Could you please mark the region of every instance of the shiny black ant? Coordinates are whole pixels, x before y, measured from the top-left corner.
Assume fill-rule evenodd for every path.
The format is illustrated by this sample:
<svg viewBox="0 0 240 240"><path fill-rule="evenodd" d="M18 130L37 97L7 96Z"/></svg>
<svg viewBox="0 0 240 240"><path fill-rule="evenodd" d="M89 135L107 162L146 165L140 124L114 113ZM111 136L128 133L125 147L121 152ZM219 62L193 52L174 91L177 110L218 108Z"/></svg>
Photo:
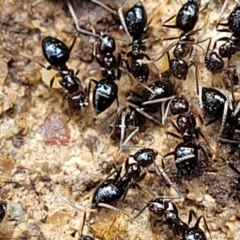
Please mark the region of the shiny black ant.
<svg viewBox="0 0 240 240"><path fill-rule="evenodd" d="M191 38L192 35L194 35L202 29L193 30L198 20L199 16L199 8L198 3L193 0L188 0L180 9L177 15L173 16L164 22L162 26L170 28L178 28L184 32L178 37L178 41L173 42L164 52L160 57L154 60L154 62L160 59L167 53L169 64L169 72L170 76L172 75L176 78L181 80L185 80L187 76L188 70L194 63L192 61L189 65L183 58L189 54L191 60L194 53L192 45L197 44L194 39ZM175 25L167 25L166 23L173 19L176 16L176 21ZM173 51L174 59L170 59L169 52L173 47L175 47ZM172 40L176 39L175 37L173 38L169 38L163 39L163 41L168 40ZM138 61L144 63L152 61L140 61Z"/></svg>
<svg viewBox="0 0 240 240"><path fill-rule="evenodd" d="M232 32L232 35L229 37L224 37L219 39L215 41L214 45L214 49L218 41L224 41L226 42L219 47L219 55L223 58L228 58L229 61L233 55L237 52L240 51L240 19L240 4L237 4L234 8L232 12L230 14L227 19L228 19L227 23L218 23L217 28L218 31L223 32ZM218 29L219 24L221 26L226 26L229 28L225 29Z"/></svg>
<svg viewBox="0 0 240 240"><path fill-rule="evenodd" d="M149 56L145 53L146 49L145 42L148 40L143 40L147 30L148 22L147 14L143 5L141 1L137 3L127 11L121 19L122 24L126 33L131 39L131 44L132 50L126 54L129 59L130 57L130 63L128 60L124 60L128 70L133 76L137 80L142 83L147 81L150 73L149 68L147 64L141 63L138 60L146 58L146 59L150 60ZM119 15L121 16L121 11Z"/></svg>
<svg viewBox="0 0 240 240"><path fill-rule="evenodd" d="M134 219L141 215L142 212L147 208L153 214L158 218L155 222L155 223L160 222L166 224L169 228L169 229L173 231L174 236L181 236L183 240L191 239L194 240L207 240L205 233L200 229L199 224L202 218L203 218L204 222L206 228L210 235L210 232L205 219L203 216L200 216L193 227L189 227L193 214L194 216L196 215L192 209L189 213L188 222L188 224L187 224L179 218L178 210L175 204L165 199L161 198L156 198L154 199L150 200L134 218Z"/></svg>
<svg viewBox="0 0 240 240"><path fill-rule="evenodd" d="M91 88L91 83L94 83L96 85L93 91L93 104L96 114L98 114L104 111L111 106L111 105L116 99L119 106L118 99L118 85L114 82L117 78L119 80L121 76L121 71L120 67L121 63L121 55L119 52L117 60L113 54L116 49L115 39L109 35L101 33L100 37L97 42L94 48L94 55L96 59L102 70L102 78L99 82L94 79L90 79L88 90L89 92ZM117 74L114 72L117 68Z"/></svg>
<svg viewBox="0 0 240 240"><path fill-rule="evenodd" d="M176 188L168 177L162 169L156 165L155 160L158 153L152 149L148 148L144 148L139 150L134 154L128 156L133 158L136 161L133 163L129 163L129 159L128 157L125 163L125 167L126 171L122 177L121 176L122 167L116 169L116 176L113 178L108 178L101 183L96 189L93 195L92 200L92 208L106 208L114 210L122 213L130 217L129 215L114 207L111 204L117 200L124 199L130 187L131 188L137 188L142 190L138 183L142 181L146 175L146 171L142 173L142 168L146 168L153 164L155 165L157 174L162 175L166 180L174 189L179 194L178 197L169 197L173 199L181 197L180 192Z"/></svg>
<svg viewBox="0 0 240 240"><path fill-rule="evenodd" d="M212 88L204 87L200 87L199 102L200 100L200 108L204 109L205 112L209 119L206 125L208 125L220 119L222 119L222 120L218 135L220 136L223 131L227 116L229 112L232 107L232 102L222 93L216 89Z"/></svg>
<svg viewBox="0 0 240 240"><path fill-rule="evenodd" d="M130 45L133 49L127 53L127 58L131 60L123 59L126 65L127 69L133 76L136 79L140 82L146 82L148 79L150 71L148 65L143 63L138 62L139 59L148 58L146 59L150 60L149 56L145 52L146 48L145 43L146 40L143 40L147 30L147 26L148 20L146 11L141 1L138 2L127 11L123 14L123 9L126 4L128 0L126 0L118 10L114 10L104 4L100 2L95 0L90 0L99 5L109 11L113 14L119 16L122 25L126 33L130 39Z"/></svg>
<svg viewBox="0 0 240 240"><path fill-rule="evenodd" d="M7 203L4 201L0 201L0 223L1 223L6 214L7 208Z"/></svg>
<svg viewBox="0 0 240 240"><path fill-rule="evenodd" d="M208 157L203 147L200 143L198 144L190 138L191 139L187 138L181 143L180 143L176 146L175 150L164 155L163 158L165 158L169 156L174 155L174 162L170 163L167 167L164 168L164 172L165 171L173 165L175 165L177 169L178 170L176 175L177 179L176 180L180 182L182 178L189 181L193 178L201 176L203 174L203 170L207 168L208 162L207 163ZM204 156L204 161L199 159L199 154L198 150L202 150L202 152Z"/></svg>
<svg viewBox="0 0 240 240"><path fill-rule="evenodd" d="M122 211L111 205L113 203L121 199L124 199L127 193L129 188L134 188L138 187L140 189L142 188L136 183L141 181L145 177L145 173L141 174L141 169L139 164L137 163L132 163L130 164L128 160L125 163L125 165L126 171L122 177L121 178L122 167L116 169L116 176L113 178L108 178L101 183L96 189L93 195L92 200L91 208L95 209L106 208L111 209L124 214L131 218L128 214Z"/></svg>
<svg viewBox="0 0 240 240"><path fill-rule="evenodd" d="M45 58L50 64L50 66L46 67L44 65L40 64L43 67L48 70L53 69L57 71L61 79L58 83L60 88L65 92L64 99L66 99L68 103L69 107L70 113L77 111L80 111L84 109L88 106L88 100L85 88L84 88L81 80L77 77L78 71L76 73L71 69L66 66L66 64L69 59L71 51L76 41L76 36L74 39L69 49L63 42L58 39L53 37L47 36L42 41L42 51ZM50 87L52 87L55 79L55 77L53 77L50 82Z"/></svg>
<svg viewBox="0 0 240 240"><path fill-rule="evenodd" d="M161 122L160 122L152 116L149 114L153 114L157 112L163 105L162 103L168 101L166 100L172 99L172 97L174 93L174 85L172 81L168 79L164 78L159 78L161 79L154 80L150 80L149 84L145 86L143 86L143 89L136 91L138 92L132 91L132 95L127 98L128 104L132 107L138 112L142 115L151 120L161 125Z"/></svg>
<svg viewBox="0 0 240 240"><path fill-rule="evenodd" d="M126 143L130 141L137 132L141 130L144 125L145 121L145 118L139 113L130 107L119 107L115 115L113 120L110 124L110 138L114 141L119 141L120 139L120 148L126 145Z"/></svg>

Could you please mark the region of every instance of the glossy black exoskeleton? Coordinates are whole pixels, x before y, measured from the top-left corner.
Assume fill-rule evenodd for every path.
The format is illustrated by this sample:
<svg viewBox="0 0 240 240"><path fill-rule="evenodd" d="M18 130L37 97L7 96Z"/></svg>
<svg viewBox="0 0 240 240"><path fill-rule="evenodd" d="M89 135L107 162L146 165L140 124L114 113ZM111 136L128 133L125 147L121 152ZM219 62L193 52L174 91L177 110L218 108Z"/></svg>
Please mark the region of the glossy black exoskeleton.
<svg viewBox="0 0 240 240"><path fill-rule="evenodd" d="M181 181L181 179L190 180L193 178L201 176L203 174L203 170L208 166L208 157L204 149L201 144L196 142L199 138L199 134L206 142L206 140L200 129L196 127L196 122L194 116L190 113L186 113L179 116L177 123L178 127L172 122L173 125L181 135L183 142L178 144L175 149L175 150L164 155L164 158L174 154L174 161L165 168L164 171L171 166L175 165L178 171L176 175L177 181ZM201 150L205 158L202 160L199 159L199 150ZM174 134L175 133L167 132L175 137L180 138L179 136Z"/></svg>
<svg viewBox="0 0 240 240"><path fill-rule="evenodd" d="M173 115L177 115L187 113L189 110L189 103L185 96L180 94L176 95L169 101L164 104L166 104L165 111L163 118L163 123L165 123L168 117L169 112Z"/></svg>
<svg viewBox="0 0 240 240"><path fill-rule="evenodd" d="M140 1L137 3L127 11L124 15L126 26L130 35L135 39L140 39L145 32L146 30L146 26L148 21L147 18L147 14L143 5Z"/></svg>
<svg viewBox="0 0 240 240"><path fill-rule="evenodd" d="M123 59L129 72L134 76L134 78L141 82L147 82L149 75L149 69L148 64L140 63L136 60L143 59L145 56L148 60L150 58L144 52L146 49L143 39L147 29L147 24L148 20L146 11L141 1L137 3L124 13L123 12L123 8L127 1L125 1L123 5L119 7L118 11L112 9L108 6L97 0L94 0L94 3L99 5L120 18L121 23L126 33L131 39L131 43L132 49L127 55L128 59Z"/></svg>
<svg viewBox="0 0 240 240"><path fill-rule="evenodd" d="M0 201L0 223L1 223L6 214L7 208L7 203L4 201Z"/></svg>
<svg viewBox="0 0 240 240"><path fill-rule="evenodd" d="M207 69L209 71L213 73L217 72L222 71L224 67L224 63L221 57L214 51L208 51L206 52L205 61L205 66Z"/></svg>
<svg viewBox="0 0 240 240"><path fill-rule="evenodd" d="M135 134L139 131L142 131L146 121L144 117L139 113L130 107L123 107L125 108L119 107L115 115L113 120L110 125L110 138L114 141L119 141L120 139L120 147L125 145L128 141L132 139Z"/></svg>
<svg viewBox="0 0 240 240"><path fill-rule="evenodd" d="M136 91L132 90L132 96L128 97L128 101L133 102L137 102L141 103L145 105L157 106L170 97L172 97L174 93L174 85L169 79L161 78L157 80L150 80L149 84L148 84L141 90Z"/></svg>
<svg viewBox="0 0 240 240"><path fill-rule="evenodd" d="M202 100L201 98L203 108L209 117L215 121L219 119L223 116L225 102L227 101L227 98L219 91L213 88L211 88L203 87L202 90Z"/></svg>
<svg viewBox="0 0 240 240"><path fill-rule="evenodd" d="M146 168L153 164L158 154L156 151L150 148L142 148L132 155L130 155L141 167Z"/></svg>
<svg viewBox="0 0 240 240"><path fill-rule="evenodd" d="M93 92L93 104L96 114L99 114L104 111L111 106L111 105L117 98L118 91L118 87L117 85L114 81L107 79L102 79L99 81L97 81L91 78L89 86L89 90L90 90L92 82L96 84L96 85Z"/></svg>
<svg viewBox="0 0 240 240"><path fill-rule="evenodd" d="M98 38L96 49L94 50L94 54L98 63L103 69L102 73L102 77L106 78L113 81L117 79L119 80L121 77L121 72L120 68L121 62L121 55L122 54L118 53L118 58L114 57L114 53L116 49L116 43L114 38L109 35L101 33L99 40ZM117 70L117 73L115 73L115 70Z"/></svg>
<svg viewBox="0 0 240 240"><path fill-rule="evenodd" d="M201 175L202 173L200 170L199 165L198 152L198 148L196 144L194 143L188 142L184 142L177 145L174 152L174 159L176 162L175 164L178 170L178 175L179 179L183 178L187 180L189 180L196 176L197 177ZM181 162L178 162L179 159L184 159L182 158L187 158ZM191 157L189 156L194 155Z"/></svg>
<svg viewBox="0 0 240 240"><path fill-rule="evenodd" d="M151 80L149 84L142 88L143 89L132 90L132 95L127 98L128 101L130 105L131 106L144 117L156 122L156 123L161 124L158 120L153 117L153 114L157 113L161 108L162 104L163 103L172 98L172 97L174 93L174 85L169 79L161 78L157 80Z"/></svg>
<svg viewBox="0 0 240 240"><path fill-rule="evenodd" d="M192 210L190 210L188 220L188 227L184 229L184 230L182 233L182 240L207 240L207 238L205 234L201 228L199 226L201 219L203 219L205 228L206 228L211 238L210 231L207 224L206 219L202 216L198 217L196 222L194 226L192 227L189 226L192 220L192 216L194 215L196 219L196 215L194 211Z"/></svg>
<svg viewBox="0 0 240 240"><path fill-rule="evenodd" d="M136 79L140 82L147 82L149 75L149 68L147 64L141 63L137 61L144 58L150 59L146 53L143 53L147 50L143 39L146 33L147 29L147 23L148 21L147 14L143 5L140 1L137 3L125 13L124 18L121 23L126 26L125 30L128 35L132 38L132 44L131 42L132 50L126 54L129 60L125 60L126 65L128 70L134 77Z"/></svg>
<svg viewBox="0 0 240 240"><path fill-rule="evenodd" d="M134 218L137 218L147 207L150 212L151 213L158 218L155 222L155 223L159 222L164 223L173 231L174 236L181 236L183 240L207 240L205 233L199 228L199 224L201 219L203 218L205 226L206 227L208 232L210 233L210 232L205 219L203 216L200 216L193 227L189 227L193 215L197 215L195 214L192 209L189 213L188 221L188 225L179 217L178 210L174 203L162 198L156 198L154 199L149 201L143 208Z"/></svg>
<svg viewBox="0 0 240 240"><path fill-rule="evenodd" d="M198 20L199 16L199 7L198 3L194 0L188 0L180 9L176 17L176 26L184 32L189 32L193 30Z"/></svg>
<svg viewBox="0 0 240 240"><path fill-rule="evenodd" d="M189 103L186 98L182 95L177 95L171 100L170 105L170 110L171 114L176 115L185 113L189 111Z"/></svg>
<svg viewBox="0 0 240 240"><path fill-rule="evenodd" d="M69 59L71 51L75 43L76 39L75 37L69 49L61 40L48 36L42 40L42 48L43 54L46 59L50 64L48 67L42 66L48 70L52 69L52 68L56 70L61 78L59 82L59 86L65 93L64 97L67 101L69 106L69 111L70 113L81 110L85 109L88 104L88 100L86 90L83 86L82 82L76 75L73 70L68 68L66 64ZM50 87L52 87L54 82L55 77L50 80Z"/></svg>
<svg viewBox="0 0 240 240"><path fill-rule="evenodd" d="M228 58L228 60L230 60L232 55L233 55L239 51L240 51L240 4L237 4L234 8L232 12L230 14L227 19L228 19L227 23L219 23L219 25L229 27L226 29L218 29L219 31L224 32L232 32L232 35L229 37L223 37L219 39L216 40L214 46L216 46L216 43L220 41L225 41L219 48L219 55L223 58Z"/></svg>
<svg viewBox="0 0 240 240"><path fill-rule="evenodd" d="M177 116L176 125L171 119L171 122L174 127L177 131L177 132L181 134L183 140L186 142L186 141L190 142L194 142L199 139L199 136L201 136L205 139L199 127L196 126L196 120L192 112L189 113L179 114L178 118ZM170 133L169 131L168 133L172 135L171 131ZM174 134L173 136L178 136Z"/></svg>
<svg viewBox="0 0 240 240"><path fill-rule="evenodd" d="M192 62L189 66L183 58L192 52L193 48L192 46L195 40L190 37L197 33L200 29L193 31L194 28L198 20L199 16L199 8L198 3L194 0L188 0L187 3L183 4L177 15L175 15L163 23L163 27L174 28L178 28L184 32L179 36L179 41L169 46L167 52L173 47L175 46L173 53L174 59L169 60L170 70L171 74L178 79L185 80L187 76L188 70L192 65ZM176 17L176 22L174 26L165 24L175 17ZM172 40L176 38L170 38ZM169 40L168 38L163 40ZM169 54L168 57L170 59Z"/></svg>
<svg viewBox="0 0 240 240"><path fill-rule="evenodd" d="M115 49L116 51L116 46L115 39L109 35L100 33L101 35L97 42L97 44L94 49L94 54L98 63L102 70L102 78L99 82L94 79L90 79L89 86L89 91L90 93L91 83L95 83L95 87L93 91L93 107L97 115L109 108L116 99L118 105L118 87L115 81L121 79L121 72L120 68L121 62L121 56L119 52L117 60L114 54ZM114 72L117 71L117 73Z"/></svg>
<svg viewBox="0 0 240 240"><path fill-rule="evenodd" d="M124 199L129 189L129 188L133 188L137 187L141 189L140 186L138 186L137 182L139 182L145 177L145 173L141 174L141 168L139 164L137 163L133 163L129 164L128 159L125 163L125 166L126 170L123 176L121 178L121 173L122 169L121 167L115 171L117 171L117 172L116 176L112 179L107 179L98 186L95 191L92 198L92 203L91 207L94 208L101 208L103 207L113 209L117 211L121 211L113 207L111 204L118 200L123 199Z"/></svg>
<svg viewBox="0 0 240 240"><path fill-rule="evenodd" d="M136 218L147 208L153 215L157 217L156 223L159 222L164 222L173 232L175 236L177 236L181 235L184 231L184 230L188 228L188 225L179 218L178 214L178 210L176 206L172 203L164 199L160 198L155 198L157 199L150 200L148 203L134 218Z"/></svg>

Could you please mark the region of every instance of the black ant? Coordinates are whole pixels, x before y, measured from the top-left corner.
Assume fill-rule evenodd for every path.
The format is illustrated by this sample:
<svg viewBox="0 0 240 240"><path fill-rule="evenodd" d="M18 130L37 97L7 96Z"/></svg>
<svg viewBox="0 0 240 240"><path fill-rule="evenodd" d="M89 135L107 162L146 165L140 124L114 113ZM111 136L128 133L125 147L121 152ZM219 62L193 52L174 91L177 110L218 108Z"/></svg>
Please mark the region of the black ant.
<svg viewBox="0 0 240 240"><path fill-rule="evenodd" d="M168 177L161 168L156 165L155 161L156 155L157 157L157 152L152 149L148 148L143 148L138 151L134 154L128 156L133 158L136 161L133 163L129 163L129 159L128 157L125 163L125 167L126 171L122 177L121 176L122 166L116 170L117 175L113 178L108 178L101 183L97 188L94 193L92 199L92 208L108 208L122 213L130 217L129 215L114 207L111 204L117 200L124 199L130 187L131 188L137 188L142 190L138 183L143 180L146 175L146 172L142 173L142 168L150 167L151 163L155 165L157 174L163 175L166 180L176 191L179 194L178 199L181 195L174 185L172 183ZM171 198L176 198L175 196Z"/></svg>
<svg viewBox="0 0 240 240"><path fill-rule="evenodd" d="M92 203L91 207L94 209L95 208L106 208L111 209L124 214L131 218L128 214L112 206L111 204L116 201L122 199L124 199L127 193L129 188L133 188L137 187L141 189L137 182L141 181L145 176L145 174L141 174L141 169L139 164L137 163L133 163L129 164L128 159L125 163L126 171L122 177L119 175L121 175L122 167L118 168L116 171L117 175L113 178L109 178L103 181L96 189L93 195L92 199Z"/></svg>
<svg viewBox="0 0 240 240"><path fill-rule="evenodd" d="M216 51L210 50L211 40L210 38L209 41L205 56L205 60L204 63L207 70L213 73L219 72L224 70L224 62L221 57L220 57Z"/></svg>
<svg viewBox="0 0 240 240"><path fill-rule="evenodd" d="M141 63L137 60L145 58L150 59L146 53L144 53L146 49L145 42L143 39L146 33L148 20L146 11L141 1L137 3L124 13L122 11L128 0L125 1L121 7L119 7L118 11L112 9L100 2L95 0L91 1L99 5L114 14L119 16L122 25L126 33L131 39L129 44L133 49L127 53L127 57L130 58L130 64L128 60L124 59L123 60L127 66L127 70L132 74L135 79L142 83L147 81L149 76L149 68L147 64Z"/></svg>
<svg viewBox="0 0 240 240"><path fill-rule="evenodd" d="M165 199L161 198L156 198L154 199L149 201L143 208L134 218L136 218L147 208L153 214L159 218L155 221L157 222L162 222L166 224L173 232L174 236L181 236L182 240L186 240L190 239L195 240L207 240L205 233L200 229L199 224L201 219L203 218L205 226L208 232L210 233L210 232L205 219L203 216L200 216L194 226L195 227L189 227L189 225L192 219L192 216L196 214L194 213L192 209L189 213L188 224L187 224L179 218L178 210L175 204Z"/></svg>
<svg viewBox="0 0 240 240"><path fill-rule="evenodd" d="M163 104L162 103L168 101L166 100L172 99L172 97L174 93L174 85L172 81L168 79L164 78L159 78L161 79L154 80L150 80L149 84L143 87L143 89L137 92L133 91L132 90L132 95L127 98L128 103L132 107L142 115L151 120L161 125L161 122L160 122L149 114L150 113L156 113Z"/></svg>
<svg viewBox="0 0 240 240"><path fill-rule="evenodd" d="M0 223L1 223L6 214L7 208L7 203L4 201L0 201Z"/></svg>
<svg viewBox="0 0 240 240"><path fill-rule="evenodd" d="M120 67L121 63L121 55L119 52L117 60L113 54L116 49L115 39L109 35L100 33L101 34L94 49L94 55L102 70L102 78L99 82L94 79L90 79L88 91L90 91L92 81L96 85L93 91L93 104L96 114L98 114L105 111L116 99L119 106L118 99L118 85L114 82L117 78L119 80L121 76L121 71ZM117 69L117 74L115 73L115 69Z"/></svg>
<svg viewBox="0 0 240 240"><path fill-rule="evenodd" d="M229 27L226 29L217 29L218 31L223 32L232 32L232 35L229 37L224 37L219 39L215 41L214 45L214 49L218 41L227 41L219 47L219 55L223 58L228 58L229 61L233 55L237 52L240 51L240 19L240 4L237 4L234 8L233 10L228 17L228 22L226 23L218 23L218 24L217 28L219 25Z"/></svg>
<svg viewBox="0 0 240 240"><path fill-rule="evenodd" d="M174 162L170 163L167 167L164 168L164 172L165 171L173 165L176 165L177 170L177 181L180 181L182 178L186 180L190 181L192 178L201 176L203 173L203 171L206 167L207 163L205 163L208 158L208 157L203 147L200 143L198 144L194 142L192 138L185 138L183 142L178 144L175 149L174 151L168 153L163 156L165 158L171 155L174 155ZM205 160L204 162L199 160L199 155L198 150L201 149L203 153Z"/></svg>
<svg viewBox="0 0 240 240"><path fill-rule="evenodd" d="M160 57L154 60L154 62L160 59L167 53L169 64L170 71L169 72L170 76L172 75L176 78L181 80L185 80L187 76L188 70L194 63L192 62L188 65L186 61L182 58L185 58L189 53L192 59L193 52L193 47L190 45L196 44L194 39L190 37L202 29L193 30L198 20L199 16L199 8L198 3L194 0L188 0L180 9L177 15L173 16L164 22L162 26L170 28L178 28L184 32L178 38L179 40L171 44L164 52ZM167 25L166 23L173 19L176 16L176 25ZM174 59L170 59L169 52L175 45L175 47L173 51ZM173 37L175 38L171 38L163 39L163 41L168 40L173 40L177 38ZM152 61L140 61L138 61L144 63Z"/></svg>
<svg viewBox="0 0 240 240"><path fill-rule="evenodd" d="M142 83L147 81L150 73L149 68L147 64L141 63L138 60L145 58L150 60L149 56L145 53L146 49L145 44L146 40L143 40L145 33L146 35L148 21L147 18L147 14L143 5L141 1L139 1L125 13L123 18L121 18L122 24L127 35L132 39L131 44L132 50L126 54L129 59L130 57L130 63L126 60L124 60L127 66L128 71L133 75L135 79Z"/></svg>
<svg viewBox="0 0 240 240"><path fill-rule="evenodd" d="M232 108L232 102L222 93L216 89L207 87L201 87L200 90L199 98L200 102L200 108L203 108L209 119L209 121L205 124L208 125L220 119L222 119L222 120L218 135L221 136L222 131L223 132L226 119L229 113L230 108Z"/></svg>
<svg viewBox="0 0 240 240"><path fill-rule="evenodd" d="M58 39L53 37L47 36L42 41L42 48L43 54L45 58L50 64L50 66L46 67L44 65L40 64L43 67L48 70L53 69L57 70L59 75L61 79L58 83L60 88L65 92L64 99L66 99L69 105L69 109L70 113L77 111L80 111L84 109L88 106L88 100L86 91L83 85L81 80L77 77L78 71L76 73L71 69L70 69L65 65L69 59L71 51L76 41L76 36L74 39L69 49L63 42ZM55 77L53 77L50 82L50 87L52 87L55 79Z"/></svg>
<svg viewBox="0 0 240 240"><path fill-rule="evenodd" d="M119 141L120 139L120 148L126 144L137 132L141 130L145 123L145 118L139 113L130 107L119 107L115 115L113 120L110 124L110 138L114 141Z"/></svg>

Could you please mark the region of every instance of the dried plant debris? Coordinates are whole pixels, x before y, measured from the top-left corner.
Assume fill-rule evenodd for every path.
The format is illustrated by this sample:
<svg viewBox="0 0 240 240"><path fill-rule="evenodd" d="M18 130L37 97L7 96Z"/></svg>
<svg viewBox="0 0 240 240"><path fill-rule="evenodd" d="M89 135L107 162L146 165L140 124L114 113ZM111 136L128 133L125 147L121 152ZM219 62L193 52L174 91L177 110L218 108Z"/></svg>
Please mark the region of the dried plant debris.
<svg viewBox="0 0 240 240"><path fill-rule="evenodd" d="M82 239L87 235L92 239L118 240L123 239L199 239L192 236L197 232L205 239L220 239L238 240L240 228L240 199L239 124L240 114L239 93L240 5L232 1L208 1L199 6L198 1L148 0L134 0L124 1L34 0L14 1L0 0L0 160L0 239ZM81 35L79 28L90 33ZM74 15L70 10L69 3L73 5Z"/></svg>

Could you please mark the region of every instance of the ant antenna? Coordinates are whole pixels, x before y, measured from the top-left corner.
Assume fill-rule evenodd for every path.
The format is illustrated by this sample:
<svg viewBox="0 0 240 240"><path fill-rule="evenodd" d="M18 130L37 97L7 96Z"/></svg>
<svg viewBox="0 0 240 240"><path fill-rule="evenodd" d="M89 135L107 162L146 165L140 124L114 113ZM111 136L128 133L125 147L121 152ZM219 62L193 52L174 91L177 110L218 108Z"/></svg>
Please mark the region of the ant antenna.
<svg viewBox="0 0 240 240"><path fill-rule="evenodd" d="M56 195L60 198L66 203L72 207L80 211L83 211L85 214L87 209L88 212L96 212L96 210L87 208L85 207L86 208L81 208L77 207L72 203L68 200L63 197L62 195L57 193Z"/></svg>
<svg viewBox="0 0 240 240"><path fill-rule="evenodd" d="M92 37L97 37L99 38L100 36L84 29L79 26L78 20L72 5L71 0L65 0L67 4L69 11L73 19L75 26L76 30L81 33L87 35L94 36Z"/></svg>

